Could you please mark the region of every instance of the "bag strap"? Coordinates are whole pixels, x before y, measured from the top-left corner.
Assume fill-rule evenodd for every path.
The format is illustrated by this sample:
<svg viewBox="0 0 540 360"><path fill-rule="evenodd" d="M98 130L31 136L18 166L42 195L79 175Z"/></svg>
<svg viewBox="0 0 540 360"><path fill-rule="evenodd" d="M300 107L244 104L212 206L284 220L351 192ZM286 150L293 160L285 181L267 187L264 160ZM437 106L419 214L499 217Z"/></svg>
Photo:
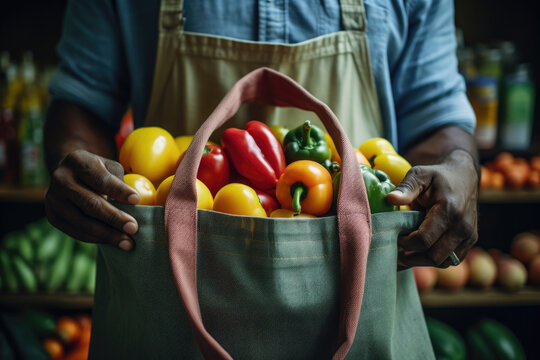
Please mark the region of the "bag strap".
<svg viewBox="0 0 540 360"><path fill-rule="evenodd" d="M197 290L196 271L197 247L197 206L196 179L198 168L204 147L213 132L235 115L241 104L255 102L278 106L291 106L316 113L333 139L342 160L342 169L340 191L338 196L337 217L339 229L340 253L341 291L338 347L333 359L344 359L353 342L360 314L364 287L367 259L371 236L371 219L368 201L363 180L354 150L343 128L329 107L310 94L292 79L274 70L267 68L259 68L246 75L236 83L196 133L176 173L165 207L165 226L169 242L169 254L173 275L176 281L177 288L192 325L198 345L206 359L233 359L205 328L202 320Z"/></svg>

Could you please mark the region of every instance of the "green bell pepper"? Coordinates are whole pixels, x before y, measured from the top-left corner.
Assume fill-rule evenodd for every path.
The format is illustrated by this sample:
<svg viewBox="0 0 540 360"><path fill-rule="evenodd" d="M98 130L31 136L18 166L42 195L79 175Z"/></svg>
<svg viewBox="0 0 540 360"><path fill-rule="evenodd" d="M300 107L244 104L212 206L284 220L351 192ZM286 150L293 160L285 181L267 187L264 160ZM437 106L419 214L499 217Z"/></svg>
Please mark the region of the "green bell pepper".
<svg viewBox="0 0 540 360"><path fill-rule="evenodd" d="M304 124L288 132L283 141L284 154L287 164L300 160L310 160L321 163L331 158L331 151L326 141L323 131L318 127L311 124L309 120L306 120Z"/></svg>
<svg viewBox="0 0 540 360"><path fill-rule="evenodd" d="M388 193L392 191L395 187L384 172L380 170L374 170L366 165L360 164L360 166L366 189L371 213L386 212L398 210L398 206L390 204L385 199ZM335 208L339 191L340 177L341 173L337 173L333 180L334 193L334 208Z"/></svg>

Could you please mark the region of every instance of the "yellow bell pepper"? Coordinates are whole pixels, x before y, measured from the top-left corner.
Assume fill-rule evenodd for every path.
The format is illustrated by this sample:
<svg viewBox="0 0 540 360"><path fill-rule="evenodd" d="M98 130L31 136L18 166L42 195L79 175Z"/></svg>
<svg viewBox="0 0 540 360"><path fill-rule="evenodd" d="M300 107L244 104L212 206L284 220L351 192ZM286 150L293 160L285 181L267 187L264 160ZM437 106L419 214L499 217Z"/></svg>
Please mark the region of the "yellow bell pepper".
<svg viewBox="0 0 540 360"><path fill-rule="evenodd" d="M393 154L389 153L383 153L375 157L373 161L373 169L381 170L387 174L391 181L394 185L398 185L403 179L411 167L410 163L398 154L396 153Z"/></svg>
<svg viewBox="0 0 540 360"><path fill-rule="evenodd" d="M213 198L211 193L207 186L203 182L196 178L196 184L198 200L197 205L197 209L213 210ZM160 206L164 206L171 187L174 176L174 174L165 179L159 186L157 190L156 197L156 205Z"/></svg>
<svg viewBox="0 0 540 360"><path fill-rule="evenodd" d="M383 138L379 137L375 137L367 140L359 146L359 150L368 160L372 164L374 157L385 153L396 154L395 150L391 143L387 140Z"/></svg>
<svg viewBox="0 0 540 360"><path fill-rule="evenodd" d="M271 125L269 127L280 143L283 144L283 140L285 136L289 131L290 130L280 125Z"/></svg>
<svg viewBox="0 0 540 360"><path fill-rule="evenodd" d="M270 217L273 218L316 218L316 216L308 214L302 213L297 213L290 210L284 209L277 209L271 212Z"/></svg>
<svg viewBox="0 0 540 360"><path fill-rule="evenodd" d="M175 173L180 159L180 154L172 136L164 129L157 127L143 127L135 130L128 135L120 150L119 157L119 162L123 165L125 173L133 173L142 175L148 178L156 187L165 178Z"/></svg>
<svg viewBox="0 0 540 360"><path fill-rule="evenodd" d="M266 212L262 206L255 190L246 185L238 183L230 183L221 188L217 193L214 199L214 206L213 210L220 212L237 215L260 217L267 217Z"/></svg>

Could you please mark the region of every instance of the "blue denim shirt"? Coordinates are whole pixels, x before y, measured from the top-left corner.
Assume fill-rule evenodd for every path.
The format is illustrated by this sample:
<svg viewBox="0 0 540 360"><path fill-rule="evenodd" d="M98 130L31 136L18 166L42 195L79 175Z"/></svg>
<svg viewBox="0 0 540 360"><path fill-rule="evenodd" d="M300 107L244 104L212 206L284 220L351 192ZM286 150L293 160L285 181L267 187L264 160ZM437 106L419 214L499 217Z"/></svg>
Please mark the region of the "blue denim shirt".
<svg viewBox="0 0 540 360"><path fill-rule="evenodd" d="M453 1L425 0L364 0L367 15L370 56L387 138L398 148L406 146L424 133L445 125L455 124L472 133L475 125L475 116L466 98L464 81L457 71ZM158 19L160 0L69 0L62 36L58 46L60 61L59 68L49 87L53 99L65 99L83 106L114 127L118 126L120 118L129 103L132 107L136 124L142 126L150 98L158 36ZM235 1L215 0L184 0L185 31L211 34L241 39L267 42L294 43L341 30L340 8L338 0L239 0Z"/></svg>

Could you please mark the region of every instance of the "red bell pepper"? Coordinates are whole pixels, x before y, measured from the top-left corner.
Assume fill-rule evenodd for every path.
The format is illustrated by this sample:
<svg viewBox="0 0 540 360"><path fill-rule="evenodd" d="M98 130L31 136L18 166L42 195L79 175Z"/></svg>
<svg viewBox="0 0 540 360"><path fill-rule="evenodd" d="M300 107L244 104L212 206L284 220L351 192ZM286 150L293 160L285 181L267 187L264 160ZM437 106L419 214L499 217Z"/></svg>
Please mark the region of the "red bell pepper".
<svg viewBox="0 0 540 360"><path fill-rule="evenodd" d="M224 186L229 182L230 170L229 161L226 155L220 147L215 145L206 145L202 156L197 175L197 178L203 182L209 189L213 196Z"/></svg>
<svg viewBox="0 0 540 360"><path fill-rule="evenodd" d="M246 130L235 128L229 128L224 131L221 138L222 146L237 172L252 182L255 187L264 190L273 189L286 166L284 154L279 141L272 132L268 126L261 122L257 121L249 121L245 127Z"/></svg>

